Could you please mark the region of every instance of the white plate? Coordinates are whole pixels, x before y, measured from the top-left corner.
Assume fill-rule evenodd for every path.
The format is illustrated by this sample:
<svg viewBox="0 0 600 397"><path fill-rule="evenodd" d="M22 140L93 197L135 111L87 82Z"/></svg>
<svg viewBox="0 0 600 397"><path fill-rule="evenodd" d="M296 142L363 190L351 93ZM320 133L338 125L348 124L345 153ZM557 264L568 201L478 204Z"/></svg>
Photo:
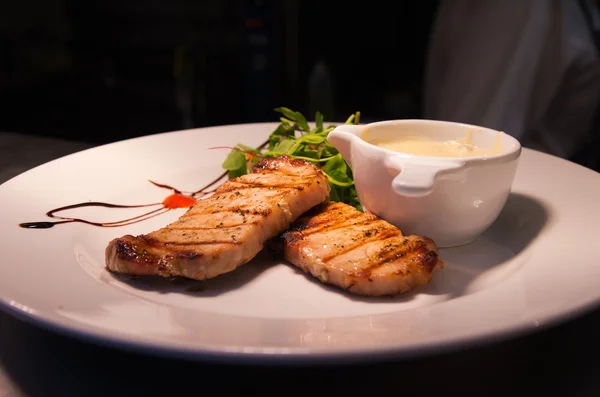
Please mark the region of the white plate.
<svg viewBox="0 0 600 397"><path fill-rule="evenodd" d="M371 299L356 297L322 285L283 262L278 262L262 255L234 272L203 282L174 283L164 279L129 280L109 274L104 267L104 249L109 239L126 234L146 233L177 219L185 210L175 210L129 226L106 228L68 222L48 229L23 229L18 223L49 220L44 214L51 209L78 202L97 201L126 204L158 203L171 192L151 184L148 180L170 185L184 191L195 191L219 174L227 150L207 150L215 145L260 144L277 125L270 123L207 128L160 134L106 145L64 157L31 170L0 186L1 234L0 292L3 305L11 313L47 327L95 342L141 351L200 359L245 360L260 362L305 360L312 361L411 356L517 334L566 319L600 302L600 264L597 259L600 216L600 175L572 163L525 148L512 192L504 211L492 227L474 243L464 247L440 250L446 267L425 287L396 299ZM148 209L91 208L68 211L61 215L78 216L97 221L114 221L136 215Z"/></svg>

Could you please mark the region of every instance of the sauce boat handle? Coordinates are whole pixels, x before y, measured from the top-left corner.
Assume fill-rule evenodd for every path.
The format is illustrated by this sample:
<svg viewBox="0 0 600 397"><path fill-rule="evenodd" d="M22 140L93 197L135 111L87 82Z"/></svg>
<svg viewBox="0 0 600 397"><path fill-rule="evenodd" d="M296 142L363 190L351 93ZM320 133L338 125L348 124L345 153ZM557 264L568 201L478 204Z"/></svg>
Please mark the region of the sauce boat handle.
<svg viewBox="0 0 600 397"><path fill-rule="evenodd" d="M421 197L429 195L434 189L435 182L438 175L465 167L465 163L460 161L439 161L432 159L422 159L408 158L397 156L389 156L384 160L387 171L393 174L397 174L392 181L392 187L395 192L401 196L414 197Z"/></svg>

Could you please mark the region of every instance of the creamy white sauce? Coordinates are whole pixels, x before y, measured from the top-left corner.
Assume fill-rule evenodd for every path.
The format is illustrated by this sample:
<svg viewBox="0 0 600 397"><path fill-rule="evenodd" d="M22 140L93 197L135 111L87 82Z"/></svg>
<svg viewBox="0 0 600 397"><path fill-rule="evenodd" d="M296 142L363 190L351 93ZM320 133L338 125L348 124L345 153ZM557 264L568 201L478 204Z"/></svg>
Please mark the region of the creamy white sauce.
<svg viewBox="0 0 600 397"><path fill-rule="evenodd" d="M384 140L368 139L368 134L362 137L370 143L388 150L423 156L446 157L467 157L497 154L502 151L502 146L499 139L501 134L497 134L493 147L489 149L478 147L473 144L472 131L468 131L464 139L456 140L438 141L427 137L419 136L404 136L388 140Z"/></svg>

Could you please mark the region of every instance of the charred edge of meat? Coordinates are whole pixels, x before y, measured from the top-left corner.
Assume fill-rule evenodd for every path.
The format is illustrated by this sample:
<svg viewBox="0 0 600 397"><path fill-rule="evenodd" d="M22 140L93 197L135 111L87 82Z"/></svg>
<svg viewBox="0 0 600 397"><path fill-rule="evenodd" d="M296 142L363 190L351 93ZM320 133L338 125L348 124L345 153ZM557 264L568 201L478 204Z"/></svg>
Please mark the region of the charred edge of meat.
<svg viewBox="0 0 600 397"><path fill-rule="evenodd" d="M417 261L421 267L429 273L433 271L436 265L441 262L438 253L428 248L427 242L422 240L418 240L412 250L414 254L421 259Z"/></svg>
<svg viewBox="0 0 600 397"><path fill-rule="evenodd" d="M288 164L295 167L309 166L320 172L316 166L307 161L299 159L294 159L287 155L282 155L276 158L265 158L261 160L253 167L253 171L257 172L261 170L273 170L278 169L281 164Z"/></svg>
<svg viewBox="0 0 600 397"><path fill-rule="evenodd" d="M281 239L285 242L285 244L291 245L295 245L297 244L304 239L304 234L300 231L296 231L292 232L287 232L281 235Z"/></svg>
<svg viewBox="0 0 600 397"><path fill-rule="evenodd" d="M147 264L156 263L160 258L152 254L145 248L140 246L136 243L138 238L128 235L121 238L114 240L115 254L117 258L123 261ZM126 241L130 239L133 241Z"/></svg>
<svg viewBox="0 0 600 397"><path fill-rule="evenodd" d="M114 243L116 256L125 260L137 260L138 256L133 247L122 239L117 239L112 243ZM130 234L124 237L129 237L134 238Z"/></svg>
<svg viewBox="0 0 600 397"><path fill-rule="evenodd" d="M202 256L202 254L198 252L190 251L182 251L177 253L177 257L178 259L187 260L193 260L198 258Z"/></svg>
<svg viewBox="0 0 600 397"><path fill-rule="evenodd" d="M295 234L302 233L304 230L314 228L321 225L326 225L332 222L331 218L324 216L319 216L322 212L327 210L327 207L332 204L327 201L323 203L318 204L302 214L297 220L293 222L281 236L284 240L288 241L297 240L300 236L294 236Z"/></svg>
<svg viewBox="0 0 600 397"><path fill-rule="evenodd" d="M170 268L170 267L168 263L167 258L163 259L161 259L158 261L158 265L157 270L165 275L170 275L170 273L164 273L168 271Z"/></svg>
<svg viewBox="0 0 600 397"><path fill-rule="evenodd" d="M136 236L135 238L136 240L140 240L146 245L150 247L159 247L165 244L161 241L151 237L148 235L141 234L143 235Z"/></svg>
<svg viewBox="0 0 600 397"><path fill-rule="evenodd" d="M288 189L293 190L297 190L301 191L305 189L305 186L309 186L312 182L306 182L302 183L298 182L291 185L276 183L269 184L267 183L259 183L255 181L246 181L242 179L233 179L231 184L221 186L215 193L222 195L233 191L237 191L256 188L269 189L273 190L275 189L279 190Z"/></svg>

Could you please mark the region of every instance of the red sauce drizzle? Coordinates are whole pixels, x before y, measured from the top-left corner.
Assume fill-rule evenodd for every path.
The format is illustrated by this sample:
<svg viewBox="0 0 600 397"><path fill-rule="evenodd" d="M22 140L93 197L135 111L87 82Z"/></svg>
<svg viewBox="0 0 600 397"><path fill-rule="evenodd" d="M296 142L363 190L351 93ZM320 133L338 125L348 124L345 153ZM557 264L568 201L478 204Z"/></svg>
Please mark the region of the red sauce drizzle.
<svg viewBox="0 0 600 397"><path fill-rule="evenodd" d="M179 193L175 193L167 197L166 197L162 203L163 207L169 209L173 209L188 208L192 206L196 202L195 198L183 195Z"/></svg>
<svg viewBox="0 0 600 397"><path fill-rule="evenodd" d="M194 192L183 192L170 186L150 181L149 182L160 188L172 190L173 194L169 195L160 203L156 203L136 205L124 205L100 202L88 202L69 205L50 210L45 215L51 218L58 219L58 221L27 222L18 224L20 227L30 229L47 229L59 224L70 223L82 223L94 226L103 227L118 227L132 224L152 218L174 209L189 208L200 198L214 192L217 189L206 190L216 184L228 175L226 171L220 176L204 187ZM156 208L137 216L113 222L96 222L80 218L61 216L57 214L72 209L86 207L125 208L133 208L154 207Z"/></svg>

